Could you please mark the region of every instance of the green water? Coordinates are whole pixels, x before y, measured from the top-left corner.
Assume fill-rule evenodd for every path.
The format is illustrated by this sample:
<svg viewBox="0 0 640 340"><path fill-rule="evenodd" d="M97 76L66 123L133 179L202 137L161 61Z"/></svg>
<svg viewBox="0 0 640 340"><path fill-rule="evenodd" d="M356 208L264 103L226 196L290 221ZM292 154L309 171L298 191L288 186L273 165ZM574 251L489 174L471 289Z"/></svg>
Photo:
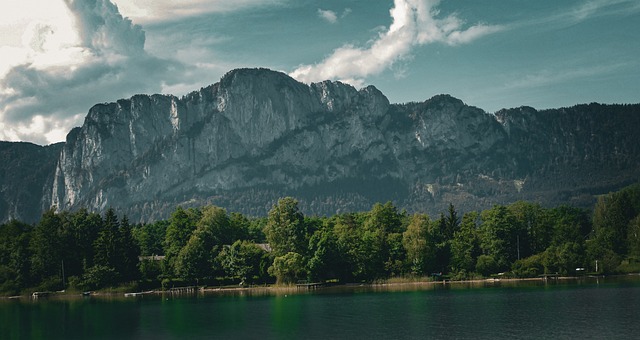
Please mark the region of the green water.
<svg viewBox="0 0 640 340"><path fill-rule="evenodd" d="M340 287L301 294L260 295L232 294L211 294L176 297L145 296L141 298L51 298L36 300L0 301L0 339L80 339L93 338L116 339L190 339L194 338L247 339L392 339L457 338L467 339L488 338L556 338L631 339L640 337L640 276L622 278L590 279L545 284L540 282L502 283L471 285L396 286L391 288L369 287Z"/></svg>

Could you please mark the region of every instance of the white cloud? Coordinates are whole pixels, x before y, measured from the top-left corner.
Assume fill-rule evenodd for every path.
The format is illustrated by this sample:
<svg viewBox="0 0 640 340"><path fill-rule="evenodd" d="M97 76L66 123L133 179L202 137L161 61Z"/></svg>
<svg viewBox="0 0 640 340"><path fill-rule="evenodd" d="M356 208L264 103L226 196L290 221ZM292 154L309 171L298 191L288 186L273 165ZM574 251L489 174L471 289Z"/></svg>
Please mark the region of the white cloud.
<svg viewBox="0 0 640 340"><path fill-rule="evenodd" d="M178 1L172 0L114 0L123 15L128 17L142 24L152 22L175 20L187 17L211 13L222 13L235 11L260 6L266 6L279 4L285 2L285 0L235 0L231 1L227 0L182 0Z"/></svg>
<svg viewBox="0 0 640 340"><path fill-rule="evenodd" d="M0 47L0 51L8 53L0 66L0 139L11 140L28 140L43 144L60 141L71 128L80 124L88 109L96 103L127 97L134 93L160 91L162 86L176 86L186 67L181 63L152 56L145 52L145 34L141 27L122 17L115 6L109 0L65 0L51 3L66 5L66 10L50 18L43 17L26 24L21 47L9 46Z"/></svg>
<svg viewBox="0 0 640 340"><path fill-rule="evenodd" d="M319 9L317 11L319 17L324 20L328 22L333 24L337 22L338 20L338 16L335 11Z"/></svg>
<svg viewBox="0 0 640 340"><path fill-rule="evenodd" d="M97 103L128 97L135 93L180 92L185 93L211 80L213 75L221 75L234 65L217 61L211 47L219 37L210 34L207 41L185 40L182 35L176 40L156 39L160 45L155 51L146 47L146 35L142 28L134 23L155 23L180 20L187 17L215 13L223 13L283 3L287 0L97 0L7 0L10 8L0 13L0 140L27 140L42 144L60 141L72 127L80 125L84 116L91 106ZM185 41L177 47L178 41ZM184 33L176 32L176 37Z"/></svg>
<svg viewBox="0 0 640 340"><path fill-rule="evenodd" d="M577 79L592 79L599 76L608 75L614 72L629 68L630 64L620 63L615 64L599 65L594 66L590 65L574 68L563 66L565 67L561 67L542 69L532 73L513 75L509 78L515 79L504 84L503 88L507 89L522 88L532 88L549 86L576 80Z"/></svg>
<svg viewBox="0 0 640 340"><path fill-rule="evenodd" d="M576 22L582 21L594 17L606 15L627 14L640 10L640 3L636 0L590 0L592 1L587 1L570 10L567 14L569 18Z"/></svg>
<svg viewBox="0 0 640 340"><path fill-rule="evenodd" d="M394 7L389 11L393 22L365 47L359 47L348 44L334 50L332 54L316 65L302 65L289 74L300 81L311 82L329 79L335 79L345 81L357 86L362 84L365 77L379 73L391 67L394 63L407 58L414 47L434 43L441 43L453 46L468 43L483 36L499 31L503 28L498 26L479 24L465 28L465 22L453 14L441 18L437 6L440 0L394 0Z"/></svg>
<svg viewBox="0 0 640 340"><path fill-rule="evenodd" d="M575 25L595 18L609 16L623 16L634 15L640 11L640 2L636 0L592 0L583 2L577 5L554 10L553 13L547 16L536 17L529 20L513 23L509 25L514 28L525 27L525 28L534 27L539 30L548 30Z"/></svg>

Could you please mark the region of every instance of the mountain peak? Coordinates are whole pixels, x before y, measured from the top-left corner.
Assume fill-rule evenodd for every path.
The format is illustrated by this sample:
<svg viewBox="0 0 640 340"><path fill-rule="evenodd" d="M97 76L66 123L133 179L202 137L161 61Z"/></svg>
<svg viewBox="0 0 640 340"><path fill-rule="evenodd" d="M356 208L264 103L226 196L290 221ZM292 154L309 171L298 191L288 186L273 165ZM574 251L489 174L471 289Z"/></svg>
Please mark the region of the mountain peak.
<svg viewBox="0 0 640 340"><path fill-rule="evenodd" d="M250 215L263 215L282 195L299 197L302 209L315 215L369 209L374 202L392 200L406 210L434 213L444 210L451 201L462 211L489 207L493 204L528 199L550 204L591 202L592 194L640 179L640 144L636 143L640 106L583 105L565 109L539 111L525 107L489 114L450 95L441 94L419 103L393 104L373 85L358 89L335 80L306 85L281 72L259 69L232 69L219 82L179 98L169 95L140 95L92 107L82 127L71 130L63 147L25 149L29 155L17 156L19 148L0 148L0 156L11 169L0 168L0 184L12 189L0 192L0 218L23 216L30 221L37 220L39 213L55 204L59 209L85 208L99 212L111 205L138 222L164 218L175 206L213 204ZM27 169L42 161L42 173L35 177ZM25 201L24 192L42 195Z"/></svg>

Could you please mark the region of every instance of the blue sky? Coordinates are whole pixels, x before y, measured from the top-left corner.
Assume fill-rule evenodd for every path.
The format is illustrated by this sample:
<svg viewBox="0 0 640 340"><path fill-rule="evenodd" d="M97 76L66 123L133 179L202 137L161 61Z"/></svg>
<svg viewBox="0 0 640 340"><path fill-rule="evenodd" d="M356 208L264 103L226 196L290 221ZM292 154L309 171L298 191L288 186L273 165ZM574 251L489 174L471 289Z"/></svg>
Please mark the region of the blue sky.
<svg viewBox="0 0 640 340"><path fill-rule="evenodd" d="M285 72L306 83L328 79L345 81L357 87L371 84L380 89L394 103L425 100L437 94L447 93L489 112L526 105L541 109L593 102L610 103L640 103L640 0L501 0L234 0L6 0L8 9L0 14L0 140L21 140L44 144L61 141L72 127L81 125L88 110L95 103L112 101L139 93L167 93L181 95L218 81L225 72L238 67L265 67Z"/></svg>

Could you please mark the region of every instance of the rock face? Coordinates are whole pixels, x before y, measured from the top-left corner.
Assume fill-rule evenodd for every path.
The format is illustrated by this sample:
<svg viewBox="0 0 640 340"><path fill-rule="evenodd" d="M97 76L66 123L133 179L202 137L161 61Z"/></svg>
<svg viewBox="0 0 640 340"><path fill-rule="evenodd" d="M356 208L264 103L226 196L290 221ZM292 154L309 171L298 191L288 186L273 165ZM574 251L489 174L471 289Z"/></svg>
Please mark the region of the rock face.
<svg viewBox="0 0 640 340"><path fill-rule="evenodd" d="M0 142L0 222L13 218L29 222L37 221L43 211L42 202L44 197L50 197L54 170L64 143L59 143L44 147L29 143L20 142L16 143L8 142Z"/></svg>
<svg viewBox="0 0 640 340"><path fill-rule="evenodd" d="M298 82L284 74L263 69L242 69L229 72L217 83L180 98L164 95L140 95L91 108L83 125L69 133L49 182L45 181L39 208L55 205L60 209L86 208L102 211L111 206L137 220L164 218L178 205L214 204L251 215L263 215L280 196L291 195L300 199L303 211L311 215L370 209L373 202L391 200L410 211L440 212L450 201L463 210L484 208L521 199L535 200L545 204L591 204L593 196L640 179L640 151L636 131L640 125L640 105L582 105L564 109L540 111L525 107L489 114L447 95L439 95L421 103L392 105L381 92L372 86L359 90L341 83L328 81L307 85Z"/></svg>

